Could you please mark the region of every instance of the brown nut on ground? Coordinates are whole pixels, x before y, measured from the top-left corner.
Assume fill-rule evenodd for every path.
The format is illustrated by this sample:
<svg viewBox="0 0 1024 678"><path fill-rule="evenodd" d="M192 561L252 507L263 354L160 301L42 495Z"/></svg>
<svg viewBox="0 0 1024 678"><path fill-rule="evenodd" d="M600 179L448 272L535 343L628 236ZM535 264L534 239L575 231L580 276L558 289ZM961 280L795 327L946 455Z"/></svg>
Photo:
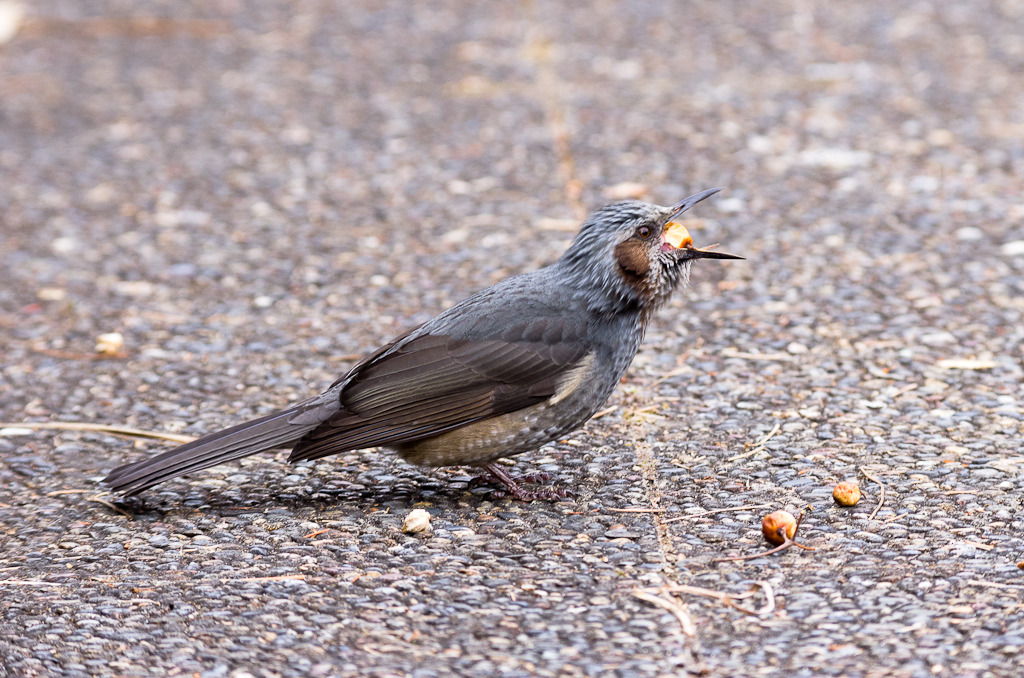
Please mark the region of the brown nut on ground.
<svg viewBox="0 0 1024 678"><path fill-rule="evenodd" d="M859 486L856 481L849 480L838 483L835 487L832 495L835 502L841 506L847 507L856 505L861 500L861 492Z"/></svg>
<svg viewBox="0 0 1024 678"><path fill-rule="evenodd" d="M781 545L795 536L797 524L796 518L790 513L783 510L778 510L764 517L762 521L762 533L767 542L776 546Z"/></svg>

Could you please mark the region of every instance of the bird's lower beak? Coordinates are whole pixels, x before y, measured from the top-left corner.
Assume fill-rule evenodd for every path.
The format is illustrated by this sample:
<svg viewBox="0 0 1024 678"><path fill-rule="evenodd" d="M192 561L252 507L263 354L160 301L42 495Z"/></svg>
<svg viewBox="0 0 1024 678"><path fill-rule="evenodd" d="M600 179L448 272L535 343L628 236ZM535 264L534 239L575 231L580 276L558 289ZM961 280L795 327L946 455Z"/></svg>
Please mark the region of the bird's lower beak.
<svg viewBox="0 0 1024 678"><path fill-rule="evenodd" d="M740 256L711 250L715 245L700 249L695 247L688 231L682 224L670 221L665 227L662 234L663 242L662 249L674 251L677 257L682 260L703 258L716 259L744 259Z"/></svg>
<svg viewBox="0 0 1024 678"><path fill-rule="evenodd" d="M710 258L708 259L735 259L742 260L744 257L723 252L712 251L707 248L700 249L694 248L683 250L682 257L685 259Z"/></svg>

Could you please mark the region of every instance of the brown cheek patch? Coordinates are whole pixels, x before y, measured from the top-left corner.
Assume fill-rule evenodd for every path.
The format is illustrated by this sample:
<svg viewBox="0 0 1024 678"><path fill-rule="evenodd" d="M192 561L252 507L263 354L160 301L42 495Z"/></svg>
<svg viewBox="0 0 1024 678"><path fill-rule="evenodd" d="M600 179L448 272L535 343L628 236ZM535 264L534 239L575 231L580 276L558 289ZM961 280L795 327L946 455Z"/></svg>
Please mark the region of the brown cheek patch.
<svg viewBox="0 0 1024 678"><path fill-rule="evenodd" d="M627 240L616 246L614 253L616 261L627 282L635 287L642 288L650 268L650 263L646 248L640 243L634 240Z"/></svg>

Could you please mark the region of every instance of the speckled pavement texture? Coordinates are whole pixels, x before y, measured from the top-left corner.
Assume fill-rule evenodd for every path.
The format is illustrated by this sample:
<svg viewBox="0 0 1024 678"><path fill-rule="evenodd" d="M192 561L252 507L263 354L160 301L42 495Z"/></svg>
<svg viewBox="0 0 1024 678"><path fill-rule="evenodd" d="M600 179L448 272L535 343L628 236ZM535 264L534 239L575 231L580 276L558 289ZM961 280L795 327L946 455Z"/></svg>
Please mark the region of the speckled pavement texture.
<svg viewBox="0 0 1024 678"><path fill-rule="evenodd" d="M1024 675L1024 387L1024 5L1018 2L527 2L67 2L30 2L20 30L0 51L0 421L83 421L198 436L323 390L358 356L491 282L549 263L564 249L581 214L617 197L637 195L665 204L714 185L726 190L692 212L695 240L747 256L746 262L699 262L689 288L660 313L609 412L569 438L513 460L515 472L547 472L577 493L574 501L518 503L470 484L471 469L421 470L375 450L289 467L284 453L263 455L175 480L126 502L103 493L97 481L116 465L167 449L170 443L92 432L3 429L0 438L0 676L292 676L814 676L977 677ZM798 539L810 547L738 563L712 560L763 550L758 521L768 510L808 508ZM747 615L717 599L662 590L676 584L741 595L756 581L770 586L738 604L764 614ZM853 509L834 506L830 490L841 479L859 479L866 497ZM125 337L124 357L91 360L97 336L113 331ZM690 636L675 614L633 595L638 588L680 605L697 630ZM433 532L406 536L400 524L413 507L430 511Z"/></svg>

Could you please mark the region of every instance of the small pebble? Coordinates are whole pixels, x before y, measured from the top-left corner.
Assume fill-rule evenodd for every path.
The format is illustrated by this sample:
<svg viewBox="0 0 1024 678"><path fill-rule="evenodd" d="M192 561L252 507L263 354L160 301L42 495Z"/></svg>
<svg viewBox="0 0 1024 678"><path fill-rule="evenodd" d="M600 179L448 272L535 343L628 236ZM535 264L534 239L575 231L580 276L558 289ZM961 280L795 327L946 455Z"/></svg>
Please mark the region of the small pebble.
<svg viewBox="0 0 1024 678"><path fill-rule="evenodd" d="M413 509L406 517L402 525L402 531L407 534L417 534L431 530L430 519L430 515L426 510L420 509Z"/></svg>

